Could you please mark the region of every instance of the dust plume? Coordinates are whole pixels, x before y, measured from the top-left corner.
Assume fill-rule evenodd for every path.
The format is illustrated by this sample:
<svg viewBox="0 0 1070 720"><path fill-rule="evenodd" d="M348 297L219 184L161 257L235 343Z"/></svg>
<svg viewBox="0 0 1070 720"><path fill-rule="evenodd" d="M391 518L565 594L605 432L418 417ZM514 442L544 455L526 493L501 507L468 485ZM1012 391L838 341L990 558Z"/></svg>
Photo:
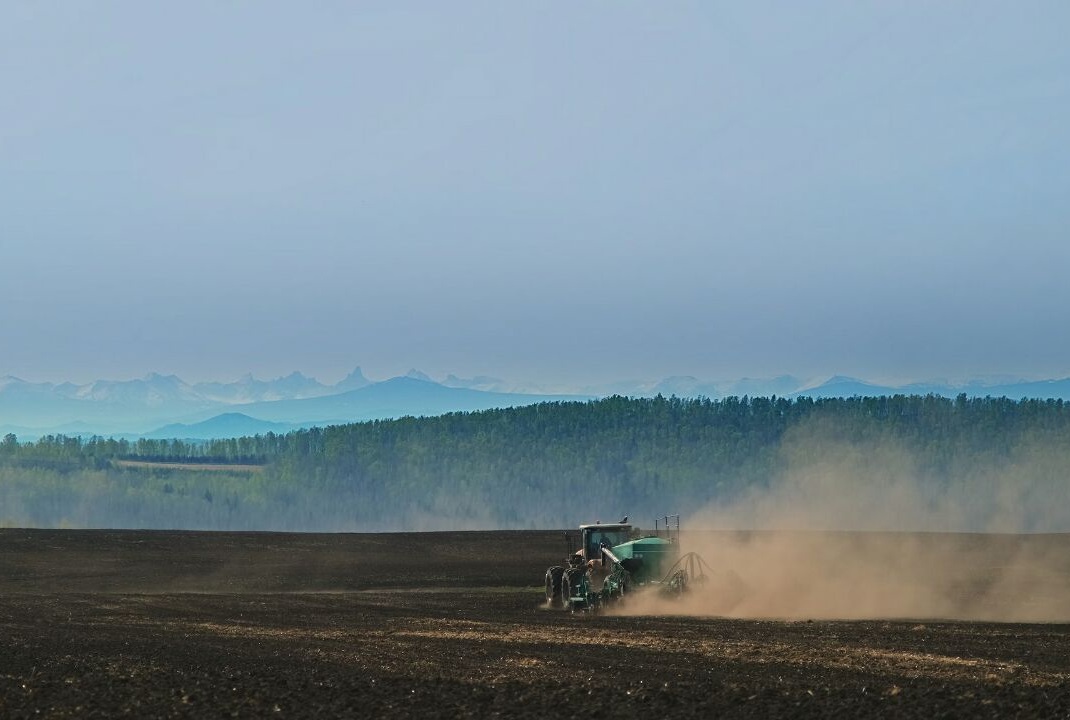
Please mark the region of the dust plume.
<svg viewBox="0 0 1070 720"><path fill-rule="evenodd" d="M751 488L729 501L713 504L686 517L682 551L698 551L715 571L707 586L673 601L649 597L628 607L627 612L809 619L930 618L974 620L1070 622L1070 528L1067 477L1070 449L1045 437L1027 440L1002 460L986 457L957 462L958 474L950 478L920 467L910 449L890 440L847 441L817 423L791 431L781 448L783 472L765 488Z"/></svg>

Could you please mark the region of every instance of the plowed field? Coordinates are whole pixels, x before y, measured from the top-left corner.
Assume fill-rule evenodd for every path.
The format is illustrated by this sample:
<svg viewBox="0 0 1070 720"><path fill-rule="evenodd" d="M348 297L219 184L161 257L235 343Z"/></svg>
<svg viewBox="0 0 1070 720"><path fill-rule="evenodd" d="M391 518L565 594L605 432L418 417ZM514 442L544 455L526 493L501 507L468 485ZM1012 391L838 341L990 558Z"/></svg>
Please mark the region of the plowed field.
<svg viewBox="0 0 1070 720"><path fill-rule="evenodd" d="M0 718L90 717L511 717L660 718L753 717L1070 717L1070 625L997 623L915 618L900 620L789 620L675 616L571 615L544 607L541 574L562 555L561 532L486 532L366 535L4 530L0 532ZM1050 570L1056 590L1063 588L1065 563ZM1045 539L1070 556L1070 538Z"/></svg>

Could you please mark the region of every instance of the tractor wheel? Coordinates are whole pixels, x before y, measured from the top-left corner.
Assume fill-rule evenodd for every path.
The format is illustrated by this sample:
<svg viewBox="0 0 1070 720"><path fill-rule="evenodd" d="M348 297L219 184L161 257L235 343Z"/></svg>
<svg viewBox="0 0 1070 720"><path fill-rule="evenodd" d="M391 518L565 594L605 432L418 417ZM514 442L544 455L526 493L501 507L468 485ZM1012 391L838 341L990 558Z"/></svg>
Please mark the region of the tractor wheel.
<svg viewBox="0 0 1070 720"><path fill-rule="evenodd" d="M565 606L570 610L574 609L571 600L574 589L574 578L583 570L576 568L568 568L563 571L561 582L561 596Z"/></svg>
<svg viewBox="0 0 1070 720"><path fill-rule="evenodd" d="M553 566L548 569L546 573L546 600L549 605L555 607L560 606L562 599L562 576L564 572L564 568L560 566Z"/></svg>

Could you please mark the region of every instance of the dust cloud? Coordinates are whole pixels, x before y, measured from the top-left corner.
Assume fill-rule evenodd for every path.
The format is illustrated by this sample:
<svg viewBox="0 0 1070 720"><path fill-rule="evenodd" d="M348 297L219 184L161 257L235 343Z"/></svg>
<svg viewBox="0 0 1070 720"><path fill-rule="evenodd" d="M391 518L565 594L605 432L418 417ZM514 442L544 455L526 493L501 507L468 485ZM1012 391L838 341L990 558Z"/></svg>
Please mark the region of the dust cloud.
<svg viewBox="0 0 1070 720"><path fill-rule="evenodd" d="M685 517L682 550L699 552L714 570L706 585L671 601L652 594L626 607L627 614L694 614L754 618L813 619L860 619L893 618L1055 622L1070 622L1070 491L1070 447L1040 439L1024 443L1002 462L983 457L964 464L968 470L953 478L925 474L907 448L892 442L846 442L810 425L791 432L782 446L784 473L765 488L752 488L728 502L712 504Z"/></svg>

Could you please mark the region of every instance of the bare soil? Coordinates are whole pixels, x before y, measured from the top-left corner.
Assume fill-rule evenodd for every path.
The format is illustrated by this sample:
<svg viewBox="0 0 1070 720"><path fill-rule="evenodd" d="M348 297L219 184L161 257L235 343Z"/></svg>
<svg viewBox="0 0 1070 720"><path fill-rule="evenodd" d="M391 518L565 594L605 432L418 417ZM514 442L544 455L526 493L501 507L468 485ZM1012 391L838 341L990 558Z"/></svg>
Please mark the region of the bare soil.
<svg viewBox="0 0 1070 720"><path fill-rule="evenodd" d="M574 615L546 608L542 600L542 572L562 555L561 531L311 535L307 534L0 530L0 718L91 717L507 717L670 718L691 717L1070 717L1070 625L1060 624L985 623L919 619L846 621L756 620L709 617ZM1070 558L1070 538L1044 540L1062 545Z"/></svg>

